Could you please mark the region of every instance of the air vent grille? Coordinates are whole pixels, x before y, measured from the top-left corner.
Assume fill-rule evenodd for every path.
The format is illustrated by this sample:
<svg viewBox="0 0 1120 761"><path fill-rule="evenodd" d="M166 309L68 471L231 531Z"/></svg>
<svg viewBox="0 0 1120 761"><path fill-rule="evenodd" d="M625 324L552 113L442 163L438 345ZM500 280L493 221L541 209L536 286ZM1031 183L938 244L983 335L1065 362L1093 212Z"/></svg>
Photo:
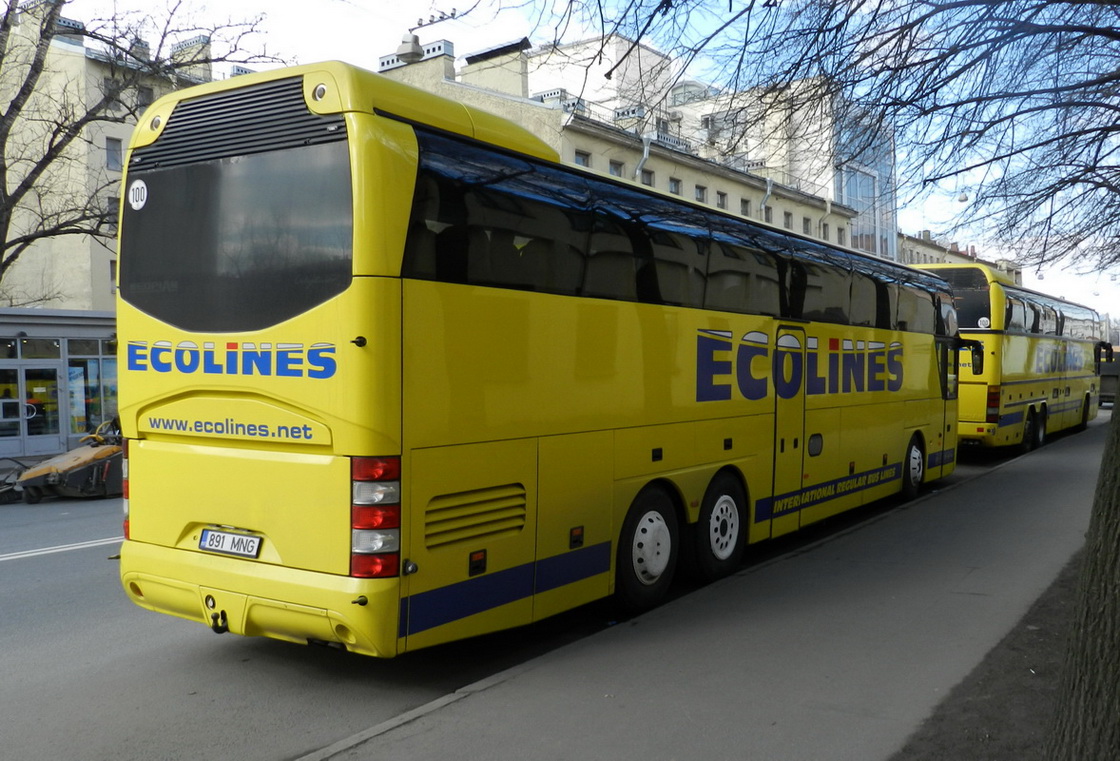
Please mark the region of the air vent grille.
<svg viewBox="0 0 1120 761"><path fill-rule="evenodd" d="M485 489L440 496L433 499L428 505L425 522L425 541L428 548L463 542L476 542L480 539L521 531L526 524L526 490L522 484L509 484Z"/></svg>
<svg viewBox="0 0 1120 761"><path fill-rule="evenodd" d="M309 111L305 103L301 78L290 78L182 101L172 113L162 134L156 142L132 152L130 170L160 168L342 140L346 138L345 122L341 115L320 116Z"/></svg>

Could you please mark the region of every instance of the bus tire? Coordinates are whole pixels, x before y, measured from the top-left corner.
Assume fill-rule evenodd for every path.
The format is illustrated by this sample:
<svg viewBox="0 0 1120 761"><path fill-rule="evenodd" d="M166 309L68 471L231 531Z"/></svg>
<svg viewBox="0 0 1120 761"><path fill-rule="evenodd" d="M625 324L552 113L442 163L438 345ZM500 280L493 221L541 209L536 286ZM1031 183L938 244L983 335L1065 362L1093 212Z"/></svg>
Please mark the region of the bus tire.
<svg viewBox="0 0 1120 761"><path fill-rule="evenodd" d="M925 469L925 457L919 436L915 434L911 439L907 447L903 463L901 496L905 500L914 499L918 494L924 479Z"/></svg>
<svg viewBox="0 0 1120 761"><path fill-rule="evenodd" d="M636 613L652 608L664 599L671 584L679 553L679 534L677 517L672 500L663 488L648 486L638 494L627 513L618 542L615 591L616 599L625 612Z"/></svg>
<svg viewBox="0 0 1120 761"><path fill-rule="evenodd" d="M1024 424L1022 436L1022 440L1019 446L1019 451L1024 454L1030 452L1035 446L1037 422L1036 414L1034 410L1030 409L1027 413Z"/></svg>
<svg viewBox="0 0 1120 761"><path fill-rule="evenodd" d="M32 486L24 486L22 497L24 503L31 505L38 504L42 499L43 495L43 491L41 488Z"/></svg>
<svg viewBox="0 0 1120 761"><path fill-rule="evenodd" d="M1021 453L1026 453L1042 447L1046 440L1046 418L1044 410L1037 412L1031 408L1028 412L1024 425L1023 438L1020 447Z"/></svg>
<svg viewBox="0 0 1120 761"><path fill-rule="evenodd" d="M746 546L746 521L749 511L745 490L738 479L730 473L721 472L714 477L706 490L694 533L694 572L701 581L710 582L730 574L741 565Z"/></svg>

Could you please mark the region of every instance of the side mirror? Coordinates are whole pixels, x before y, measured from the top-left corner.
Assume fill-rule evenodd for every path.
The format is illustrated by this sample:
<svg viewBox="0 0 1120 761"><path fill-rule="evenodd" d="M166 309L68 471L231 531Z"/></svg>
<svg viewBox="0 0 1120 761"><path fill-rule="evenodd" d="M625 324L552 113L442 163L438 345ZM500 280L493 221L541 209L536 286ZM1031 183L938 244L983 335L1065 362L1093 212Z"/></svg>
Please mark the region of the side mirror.
<svg viewBox="0 0 1120 761"><path fill-rule="evenodd" d="M1103 361L1113 362L1114 356L1114 352L1111 343L1101 341L1095 345L1095 362L1099 363Z"/></svg>
<svg viewBox="0 0 1120 761"><path fill-rule="evenodd" d="M958 347L961 349L969 349L971 357L971 366L973 375L981 375L984 371L984 363L985 359L983 342L978 340L962 339L958 339Z"/></svg>

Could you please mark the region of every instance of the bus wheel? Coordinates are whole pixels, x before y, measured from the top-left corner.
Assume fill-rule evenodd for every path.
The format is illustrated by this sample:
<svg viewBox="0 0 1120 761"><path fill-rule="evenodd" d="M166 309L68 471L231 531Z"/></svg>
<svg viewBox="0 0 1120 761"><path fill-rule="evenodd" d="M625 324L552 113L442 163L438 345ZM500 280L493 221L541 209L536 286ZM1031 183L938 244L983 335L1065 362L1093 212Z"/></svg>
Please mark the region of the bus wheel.
<svg viewBox="0 0 1120 761"><path fill-rule="evenodd" d="M1045 413L1036 413L1033 409L1028 411L1023 430L1023 439L1020 446L1021 452L1026 453L1038 448L1042 446L1045 442Z"/></svg>
<svg viewBox="0 0 1120 761"><path fill-rule="evenodd" d="M915 498L918 494L924 477L925 463L924 454L919 437L916 435L911 438L907 448L903 463L903 480L901 492L903 499L908 500Z"/></svg>
<svg viewBox="0 0 1120 761"><path fill-rule="evenodd" d="M616 598L627 612L639 612L653 607L665 597L674 574L679 548L677 517L671 499L665 491L656 487L647 487L635 499L624 521L619 541L616 562Z"/></svg>
<svg viewBox="0 0 1120 761"><path fill-rule="evenodd" d="M25 486L23 489L23 493L22 497L25 504L37 504L42 500L43 494L43 490L38 487L30 486Z"/></svg>
<svg viewBox="0 0 1120 761"><path fill-rule="evenodd" d="M718 473L707 488L695 529L695 573L702 581L711 581L730 574L741 564L746 545L745 534L745 520L748 513L746 495L738 479L727 473Z"/></svg>

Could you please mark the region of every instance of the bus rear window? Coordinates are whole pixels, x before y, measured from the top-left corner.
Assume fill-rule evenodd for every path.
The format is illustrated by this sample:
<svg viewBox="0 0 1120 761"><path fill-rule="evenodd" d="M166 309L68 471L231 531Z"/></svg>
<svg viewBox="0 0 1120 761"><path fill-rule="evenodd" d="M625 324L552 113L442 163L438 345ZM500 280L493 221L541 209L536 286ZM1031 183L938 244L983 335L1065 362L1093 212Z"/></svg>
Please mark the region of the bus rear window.
<svg viewBox="0 0 1120 761"><path fill-rule="evenodd" d="M300 314L344 291L350 283L352 270L352 203L348 147L345 140L130 173L123 215L120 261L122 298L144 312L184 330L200 332L238 332L265 328Z"/></svg>

